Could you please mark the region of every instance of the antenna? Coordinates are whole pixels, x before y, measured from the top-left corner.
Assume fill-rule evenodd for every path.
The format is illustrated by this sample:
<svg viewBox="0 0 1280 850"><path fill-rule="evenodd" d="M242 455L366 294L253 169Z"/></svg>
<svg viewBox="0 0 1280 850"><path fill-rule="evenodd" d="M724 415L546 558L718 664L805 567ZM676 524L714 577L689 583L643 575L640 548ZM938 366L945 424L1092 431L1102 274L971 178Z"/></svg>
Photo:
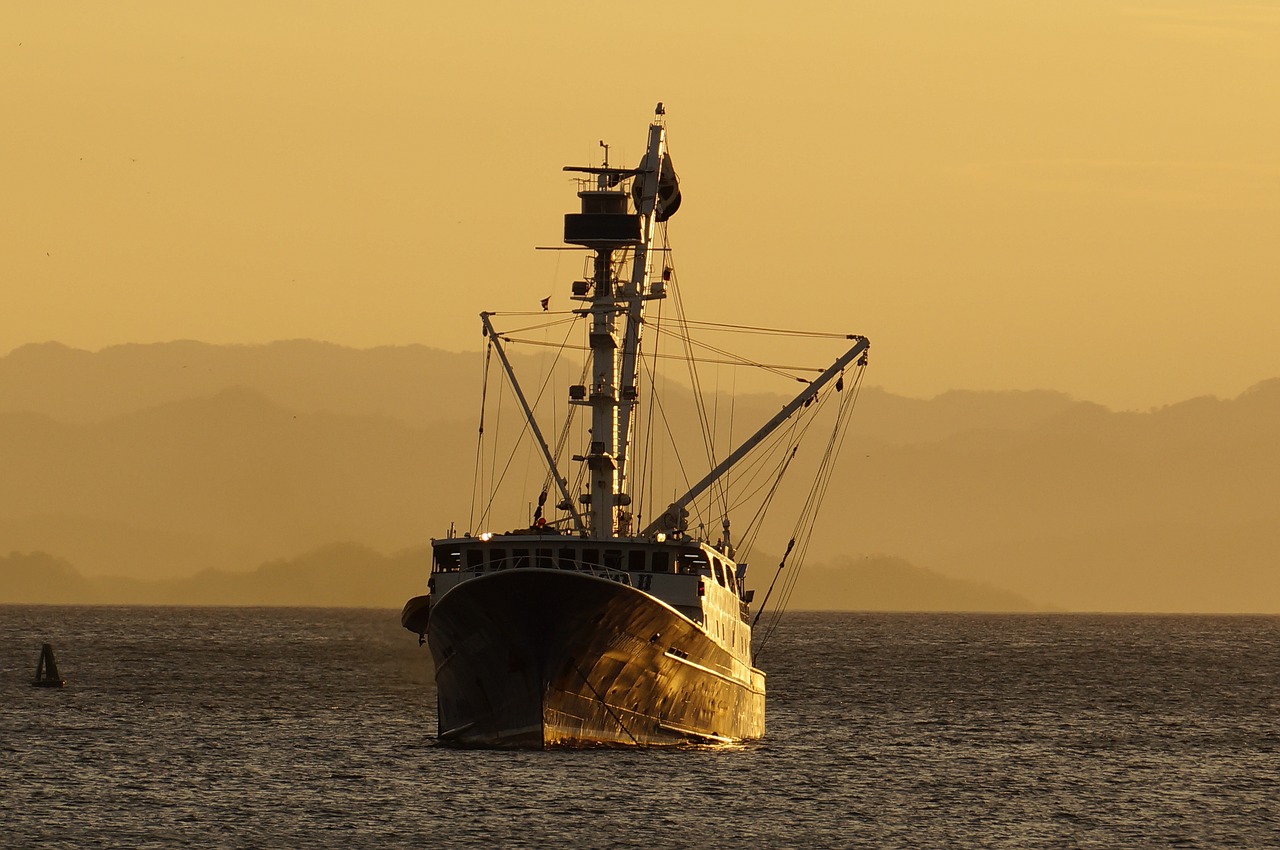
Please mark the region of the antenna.
<svg viewBox="0 0 1280 850"><path fill-rule="evenodd" d="M604 156L603 167L608 169L609 163L609 147L603 140L599 140L599 145L605 150Z"/></svg>

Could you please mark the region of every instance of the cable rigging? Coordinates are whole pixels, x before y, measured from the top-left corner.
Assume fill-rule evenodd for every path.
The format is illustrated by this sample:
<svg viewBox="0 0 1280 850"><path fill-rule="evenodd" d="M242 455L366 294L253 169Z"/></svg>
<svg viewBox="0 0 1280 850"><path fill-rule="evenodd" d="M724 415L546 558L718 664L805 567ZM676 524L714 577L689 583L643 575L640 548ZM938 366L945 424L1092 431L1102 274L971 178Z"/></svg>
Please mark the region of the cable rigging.
<svg viewBox="0 0 1280 850"><path fill-rule="evenodd" d="M759 658L780 624L795 588L806 557L818 515L830 483L836 459L847 435L852 412L860 395L866 362L865 353L856 365L851 392L843 394L819 467L818 474L798 517L785 553L778 567L765 599L758 610L753 626L765 612L765 604L779 577L783 578L779 602L774 608L763 635L756 641L753 659ZM784 573L788 558L798 548L791 572ZM838 391L844 390L843 375L837 386Z"/></svg>

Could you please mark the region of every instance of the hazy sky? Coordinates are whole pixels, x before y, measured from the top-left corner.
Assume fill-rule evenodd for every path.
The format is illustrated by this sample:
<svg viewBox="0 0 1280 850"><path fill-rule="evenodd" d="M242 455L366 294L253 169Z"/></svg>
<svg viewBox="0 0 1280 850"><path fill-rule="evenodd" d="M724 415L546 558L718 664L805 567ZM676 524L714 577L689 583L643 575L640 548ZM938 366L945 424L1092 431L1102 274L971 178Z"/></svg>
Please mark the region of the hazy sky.
<svg viewBox="0 0 1280 850"><path fill-rule="evenodd" d="M559 242L563 215L577 203L561 165L598 162L600 138L627 164L638 158L654 102L666 101L672 155L683 180L684 206L669 226L686 306L707 319L861 332L873 338L871 384L922 397L950 389L1053 388L1119 408L1144 408L1202 394L1233 395L1280 369L1280 3L847 0L826 3L698 2L686 6L555 2L137 2L7 3L0 32L0 257L4 281L0 351L51 339L86 348L184 338L230 343L308 337L361 347L418 342L453 350L479 349L479 310L530 308L550 292L561 307L580 264L574 255L533 251Z"/></svg>

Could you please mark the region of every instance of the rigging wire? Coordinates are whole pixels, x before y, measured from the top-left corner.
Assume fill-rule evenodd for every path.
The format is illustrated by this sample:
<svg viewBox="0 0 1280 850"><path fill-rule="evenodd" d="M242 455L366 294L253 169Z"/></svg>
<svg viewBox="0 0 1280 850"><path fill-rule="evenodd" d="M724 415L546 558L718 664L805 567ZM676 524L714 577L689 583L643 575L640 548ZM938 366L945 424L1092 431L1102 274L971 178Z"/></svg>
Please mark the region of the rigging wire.
<svg viewBox="0 0 1280 850"><path fill-rule="evenodd" d="M660 337L656 332L652 336L650 363L646 363L643 352L638 356L637 383L644 377L648 376L647 389L648 406L643 433L643 455L635 457L635 466L638 472L639 484L637 488L638 503L636 513L636 521L639 526L647 510L652 504L652 489L656 473L657 465L654 456L654 415L660 396L658 392L658 379L655 373ZM665 299L658 299L653 324L655 328L662 325L662 309ZM663 227L661 234L665 241L667 231Z"/></svg>
<svg viewBox="0 0 1280 850"><path fill-rule="evenodd" d="M572 334L574 325L570 324L565 335L556 351L556 355L548 367L533 404L533 409L536 410L551 384L551 379L556 375L556 369L567 346L568 337ZM547 469L545 482L549 486L552 480L552 470ZM556 451L552 453L553 461L558 461L560 445L558 443ZM552 419L556 418L553 411Z"/></svg>
<svg viewBox="0 0 1280 850"><path fill-rule="evenodd" d="M720 402L721 398L720 383L721 370L716 369L714 391L712 395L712 413L710 419L710 437L713 448L719 429ZM728 493L731 486L731 469L726 469L719 481L724 483L719 489L721 498L722 508L719 515L724 522L728 518ZM712 521L715 517L715 509L714 498L708 504L708 519ZM731 439L727 444L732 445Z"/></svg>
<svg viewBox="0 0 1280 850"><path fill-rule="evenodd" d="M577 406L570 404L564 419L564 423L562 427L552 454L553 460L558 468L570 435L572 427L576 419ZM553 472L549 468L544 479L543 490L549 490L553 480ZM589 363L584 362L580 377L580 383L585 383L589 370Z"/></svg>
<svg viewBox="0 0 1280 850"><path fill-rule="evenodd" d="M718 359L688 355L668 354L657 355L655 359L676 360L700 364L719 365L762 369L792 381L807 382L807 379L788 373L809 373L820 374L827 367L789 364L777 364L763 363L732 355L730 352L722 352L694 338L689 338L698 345L726 355L726 359ZM518 337L511 337L504 333L503 338L508 345L548 346L554 344ZM656 331L660 333L665 333L683 339L678 332L663 328ZM589 351L589 346L570 346L570 350Z"/></svg>
<svg viewBox="0 0 1280 850"><path fill-rule="evenodd" d="M783 580L779 603L775 607L763 634L757 642L754 657L759 658L780 624L796 586L800 571L805 561L819 511L829 487L837 456L847 436L852 412L860 395L865 369L865 360L860 360L855 370L852 389L843 398L837 409L837 413L815 481L795 526L792 539L799 547L793 567ZM785 555L774 580L782 573L787 560ZM764 612L763 603L756 619ZM791 553L792 547L789 543L787 554Z"/></svg>
<svg viewBox="0 0 1280 850"><path fill-rule="evenodd" d="M496 434L501 433L501 427L504 393L498 391L493 429L496 438L492 441L492 448L488 472L489 476L487 487L487 500L478 518L478 527L487 524L497 490L502 480L505 476L505 468L502 476L495 481L494 477L497 471L498 445Z"/></svg>
<svg viewBox="0 0 1280 850"><path fill-rule="evenodd" d="M486 522L493 507L499 490L513 466L526 437L531 432L526 420L512 446L511 450L507 455L501 473L496 480L492 480L492 471L496 471L497 465L497 442L495 438L494 456L491 471L491 484L485 509L481 516L481 523ZM499 392L499 413L502 407L502 400L506 395Z"/></svg>
<svg viewBox="0 0 1280 850"><path fill-rule="evenodd" d="M716 456L714 439L706 409L706 402L701 385L700 377L693 354L693 339L686 331L676 335L684 344L687 357L689 374L699 425L703 439L703 449L708 461L708 468L714 468L718 463ZM684 308L682 294L672 265L671 287L677 312L676 326L684 327L687 320L687 314ZM708 500L708 513L703 517L699 511L699 519L704 525L711 515L710 506L714 505L717 494L722 503L727 506L723 482L717 481L712 483ZM662 227L665 232L665 222Z"/></svg>
<svg viewBox="0 0 1280 850"><path fill-rule="evenodd" d="M742 560L746 560L749 556L763 522L763 518L771 506L780 484L796 454L797 447L793 447L774 477L769 491L761 502L756 513L748 524L747 530L744 534L740 551Z"/></svg>
<svg viewBox="0 0 1280 850"><path fill-rule="evenodd" d="M660 396L654 394L651 415L655 410L660 418L668 437L668 442L686 488L692 483L689 473L685 466L679 443L676 440L675 433L667 416L667 412ZM654 373L649 373L651 383L657 383ZM646 372L648 369L648 364L646 364Z"/></svg>
<svg viewBox="0 0 1280 850"><path fill-rule="evenodd" d="M718 346L712 345L703 340L695 338L686 331L687 341L690 346L696 346L728 359L722 362L727 365L749 366L771 372L787 379L805 382L806 380L796 375L788 374L788 371L809 371L820 372L825 370L820 367L797 367L767 364L746 358ZM707 358L692 358L700 362L721 362L711 360ZM679 334L681 332L668 330L667 333Z"/></svg>
<svg viewBox="0 0 1280 850"><path fill-rule="evenodd" d="M556 356L546 371L530 409L535 411L540 404L550 385L564 351L573 349L567 343L577 323L571 321L567 326L566 334L557 348ZM531 423L526 419L519 435L514 442L501 476L490 486L489 499L481 521L485 520L496 499L497 491L506 477L526 436L532 433ZM557 464L567 438L573 415L566 415L566 423L552 455L553 461ZM543 480L542 493L548 492L553 480L552 470L548 467ZM506 334L495 329L494 334L506 343L511 341ZM545 502L545 496L540 496L539 507ZM495 442L495 458L493 468L496 468L496 439ZM526 485L522 492L527 492L527 470L526 473ZM509 386L508 390L514 394L514 388Z"/></svg>
<svg viewBox="0 0 1280 850"><path fill-rule="evenodd" d="M748 522L742 536L742 555L744 559L750 554L759 535L763 529L764 521L783 479L798 451L803 429L799 435L794 434L797 429L793 424L786 442L787 449L780 464L778 464L768 492L757 508L756 512Z"/></svg>
<svg viewBox="0 0 1280 850"><path fill-rule="evenodd" d="M491 338L486 345L485 355L482 362L482 373L480 406L476 450L473 474L471 506L468 521L468 530L476 528L476 510L483 479L483 445L488 384L493 346Z"/></svg>
<svg viewBox="0 0 1280 850"><path fill-rule="evenodd" d="M851 338L849 334L831 332L821 332L774 328L746 325L710 322L697 320L690 320L686 323L689 327L730 332L765 334L772 336L788 336L814 338L839 339L846 339Z"/></svg>
<svg viewBox="0 0 1280 850"><path fill-rule="evenodd" d="M780 623L782 614L786 609L798 580L800 570L803 566L819 510L833 466L834 450L840 446L842 426L848 419L842 415L849 407L842 403L838 408L837 418L828 441L815 484L811 489L796 526L793 539L798 539L799 549L792 571L785 576L780 601L770 625L760 643L760 650L764 648L773 632Z"/></svg>
<svg viewBox="0 0 1280 850"><path fill-rule="evenodd" d="M491 312L487 315L493 318L521 317L526 315L539 316L550 320L504 330L502 334L504 340L511 334L522 333L541 330L565 324L573 324L583 317L575 311L545 311L536 313L509 313ZM556 343L529 341L533 344L554 345Z"/></svg>
<svg viewBox="0 0 1280 850"><path fill-rule="evenodd" d="M554 474L554 453L552 463L548 466L544 457L541 461L545 469L539 493L536 512L531 510L529 522L531 527L543 516L543 510ZM562 342L550 364L545 364L545 358L542 358L545 369L541 386L534 402L533 410L536 411L550 383L551 378L556 374L556 369L563 351L563 345L567 340L567 336ZM528 494L528 483L532 459L526 454L525 465L525 476L521 492ZM551 419L555 422L555 395L551 399L552 410ZM546 325L544 329L544 338L548 328L553 325ZM526 421L526 427L531 428L531 424Z"/></svg>
<svg viewBox="0 0 1280 850"><path fill-rule="evenodd" d="M788 432L786 446L788 450L795 451L806 438L811 427L819 420L821 412L826 406L831 394L824 391L815 396L811 404L801 409L799 417ZM763 526L764 512L760 512L759 516L760 522L751 528L757 535Z"/></svg>
<svg viewBox="0 0 1280 850"><path fill-rule="evenodd" d="M752 497L771 482L777 471L786 461L786 457L798 441L790 436L795 425L785 433L780 430L779 436L761 444L762 448L740 463L743 468L743 473L739 478L741 483L736 485L735 501L730 505L730 511L735 510L750 502Z"/></svg>
<svg viewBox="0 0 1280 850"><path fill-rule="evenodd" d="M731 529L730 514L731 507L728 501L729 493L734 483L738 479L732 468L726 470L724 477L726 481L724 503L724 509L721 520L722 530L722 542L727 547L726 551L731 553L735 551ZM735 370L732 375L729 404L728 419L728 434L727 445L734 446L734 432L737 392L737 374ZM717 389L719 385L720 370L717 370Z"/></svg>

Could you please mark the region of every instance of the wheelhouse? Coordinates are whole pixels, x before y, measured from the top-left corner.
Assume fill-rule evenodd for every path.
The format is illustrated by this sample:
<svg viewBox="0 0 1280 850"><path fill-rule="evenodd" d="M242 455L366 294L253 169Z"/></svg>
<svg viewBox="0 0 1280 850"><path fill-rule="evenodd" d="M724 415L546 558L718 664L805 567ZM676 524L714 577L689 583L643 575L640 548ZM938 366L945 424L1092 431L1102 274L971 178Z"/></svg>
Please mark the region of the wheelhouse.
<svg viewBox="0 0 1280 850"><path fill-rule="evenodd" d="M710 546L687 539L673 542L628 538L601 540L546 534L506 534L436 540L433 546L432 574L449 586L484 574L511 569L573 570L612 580L663 596L662 589L684 598L683 590L700 597L715 587L714 595L726 593L738 600L744 613L753 593L744 589L746 564L736 564L725 554ZM441 582L432 581L433 588Z"/></svg>

